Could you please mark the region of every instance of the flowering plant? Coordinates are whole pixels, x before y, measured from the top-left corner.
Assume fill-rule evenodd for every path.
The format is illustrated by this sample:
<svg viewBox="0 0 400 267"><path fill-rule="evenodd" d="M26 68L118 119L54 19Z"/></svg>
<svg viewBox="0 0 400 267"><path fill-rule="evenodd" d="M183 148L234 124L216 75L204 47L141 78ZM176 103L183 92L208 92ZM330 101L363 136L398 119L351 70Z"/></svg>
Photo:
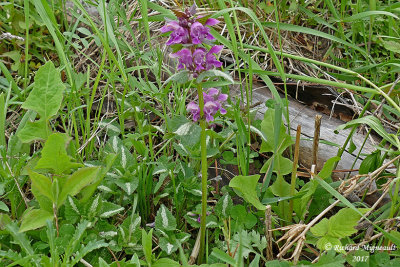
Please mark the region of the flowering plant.
<svg viewBox="0 0 400 267"><path fill-rule="evenodd" d="M217 58L217 54L223 50L223 45L214 45L215 38L210 32L210 27L220 23L217 19L211 18L207 16L196 16L196 4L182 12L173 11L179 20L171 20L167 19L167 24L159 30L163 33L170 33L169 38L166 44L172 47L174 51L169 56L178 60L177 70L183 70L189 73L189 77L197 78L195 82L197 89L197 102L191 101L187 106L187 111L191 113L194 122L199 121L201 126L200 143L201 147L202 209L200 220L201 225L200 230L200 248L198 262L202 263L204 254L205 242L206 214L207 196L207 174L206 129L207 123L212 122L218 113L222 115L227 114L223 106L229 95L221 93L217 88L210 88L206 91L203 91L202 84L204 77L217 76L222 76L231 80L229 76L215 69L223 65Z"/></svg>

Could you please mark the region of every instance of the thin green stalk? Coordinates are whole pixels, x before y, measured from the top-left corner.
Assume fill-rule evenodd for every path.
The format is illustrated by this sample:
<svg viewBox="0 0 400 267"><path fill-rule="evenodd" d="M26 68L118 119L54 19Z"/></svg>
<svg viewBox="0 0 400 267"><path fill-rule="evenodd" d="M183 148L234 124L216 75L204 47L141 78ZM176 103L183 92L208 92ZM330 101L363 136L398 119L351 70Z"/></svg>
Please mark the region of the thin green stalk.
<svg viewBox="0 0 400 267"><path fill-rule="evenodd" d="M400 172L399 163L400 161L398 161L398 166L396 174L396 178L395 189L392 201L392 203L390 211L389 218L393 218L393 217L397 211L398 207L396 204L397 204L398 194L400 187Z"/></svg>
<svg viewBox="0 0 400 267"><path fill-rule="evenodd" d="M200 247L198 261L199 264L203 263L204 254L205 250L205 243L206 221L207 197L207 174L208 176L207 169L208 169L207 162L206 139L206 122L204 118L204 111L203 113L204 105L203 92L201 84L197 84L197 91L199 100L200 114L201 120L200 118L201 133L200 137L201 153L201 174L202 196L201 223L200 230Z"/></svg>
<svg viewBox="0 0 400 267"><path fill-rule="evenodd" d="M25 52L24 71L24 90L27 86L28 73L28 69L29 57L28 59L29 53L29 23L30 25L29 17L30 9L29 0L24 0L24 4L25 24L26 29L25 34Z"/></svg>
<svg viewBox="0 0 400 267"><path fill-rule="evenodd" d="M6 112L7 107L4 93L1 93L0 96L0 146L1 146L5 149L6 144L5 131Z"/></svg>

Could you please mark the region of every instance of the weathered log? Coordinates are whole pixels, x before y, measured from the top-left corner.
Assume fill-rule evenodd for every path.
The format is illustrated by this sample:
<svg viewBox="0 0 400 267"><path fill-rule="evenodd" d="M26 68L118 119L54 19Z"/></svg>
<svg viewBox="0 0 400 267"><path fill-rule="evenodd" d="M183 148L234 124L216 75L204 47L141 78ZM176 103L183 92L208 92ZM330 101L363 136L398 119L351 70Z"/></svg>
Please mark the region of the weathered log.
<svg viewBox="0 0 400 267"><path fill-rule="evenodd" d="M345 122L335 118L332 118L307 106L302 104L289 96L289 117L291 134L295 133L297 125L301 125L301 134L299 162L307 168L311 169L313 137L314 133L314 119L316 115L322 115L320 134L320 140L331 142L342 146L350 133L350 129L341 130L338 134L334 132L336 128L345 123ZM336 170L343 170L358 169L364 157L356 158L365 139L365 135L361 133L355 132L352 139L357 148L351 154L347 146L337 166ZM325 162L329 159L337 155L338 147L326 144L320 142L318 153L317 170L321 169ZM263 103L272 98L270 90L263 84L253 82L252 103L262 102ZM362 149L362 153L369 154L375 150L374 145L369 138L367 139ZM262 120L267 109L266 105L260 105L254 118ZM380 195L378 192L365 197L365 202L372 205ZM332 177L335 180L340 180L347 176L348 172L335 172ZM236 85L231 87L230 95L240 96L240 87ZM349 198L352 201L359 201L361 199L353 193ZM369 189L376 190L376 185L374 182ZM388 197L382 202L384 203L390 200ZM358 172L351 172L350 175L354 175Z"/></svg>

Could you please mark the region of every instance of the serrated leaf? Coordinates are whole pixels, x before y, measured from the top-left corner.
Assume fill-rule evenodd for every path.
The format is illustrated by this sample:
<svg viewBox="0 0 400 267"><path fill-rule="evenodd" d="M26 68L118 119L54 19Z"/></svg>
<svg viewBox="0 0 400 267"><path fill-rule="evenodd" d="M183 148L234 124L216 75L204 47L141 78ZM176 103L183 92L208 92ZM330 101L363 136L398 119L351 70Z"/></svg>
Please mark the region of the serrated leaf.
<svg viewBox="0 0 400 267"><path fill-rule="evenodd" d="M55 200L52 193L52 184L49 178L41 174L31 171L29 171L29 176L32 181L32 187L34 188L43 195L50 199L53 203Z"/></svg>
<svg viewBox="0 0 400 267"><path fill-rule="evenodd" d="M65 87L60 77L60 73L55 67L53 63L50 61L41 67L40 67L35 76L34 81L35 81L33 90L30 93L26 100L21 107L25 109L28 109L36 111L42 119L47 120L53 116L56 115L61 105L63 94Z"/></svg>
<svg viewBox="0 0 400 267"><path fill-rule="evenodd" d="M103 201L102 205L102 209L100 213L100 217L103 218L108 218L124 210L124 207L122 207L116 204L110 202L104 201Z"/></svg>
<svg viewBox="0 0 400 267"><path fill-rule="evenodd" d="M54 133L49 136L41 152L41 157L36 166L35 169L49 169L53 170L55 174L60 174L68 172L72 168L82 167L82 164L76 163L71 162L72 157L68 156L66 149L67 144L72 139L65 134L59 133Z"/></svg>
<svg viewBox="0 0 400 267"><path fill-rule="evenodd" d="M79 218L81 214L80 203L72 197L70 196L68 196L68 197L65 204L65 218L73 223L75 223Z"/></svg>
<svg viewBox="0 0 400 267"><path fill-rule="evenodd" d="M18 230L18 227L16 223L15 222L11 222L5 226L6 230L10 233L14 240L14 242L18 244L26 254L31 255L35 254L34 253L34 251L30 243L25 234Z"/></svg>
<svg viewBox="0 0 400 267"><path fill-rule="evenodd" d="M90 252L103 247L108 247L108 244L101 240L99 241L89 241L89 243L80 248L78 252L75 255L71 263L71 266L73 266L76 264L84 257Z"/></svg>
<svg viewBox="0 0 400 267"><path fill-rule="evenodd" d="M230 181L229 186L237 190L243 194L243 198L248 202L250 203L258 209L261 210L265 210L266 208L265 206L261 204L257 195L256 188L260 175L245 176L239 175L240 176L236 176Z"/></svg>
<svg viewBox="0 0 400 267"><path fill-rule="evenodd" d="M159 229L165 232L166 231L173 231L175 230L177 225L175 217L172 215L171 211L168 210L165 205L162 204L157 212L157 214L155 220L155 225L156 229Z"/></svg>
<svg viewBox="0 0 400 267"><path fill-rule="evenodd" d="M47 125L45 121L43 119L33 122L28 121L26 124L17 134L18 137L22 143L29 143L35 140L46 140L50 134L51 130Z"/></svg>
<svg viewBox="0 0 400 267"><path fill-rule="evenodd" d="M47 211L40 209L34 209L23 215L22 222L19 232L24 232L30 230L32 230L45 226L48 219L52 220L54 216L53 214Z"/></svg>
<svg viewBox="0 0 400 267"><path fill-rule="evenodd" d="M328 235L326 236L322 236L322 237L318 239L317 244L316 244L318 249L319 249L322 251L326 250L324 251L334 250L338 252L343 253L344 251L342 244L338 238Z"/></svg>
<svg viewBox="0 0 400 267"><path fill-rule="evenodd" d="M79 193L81 189L89 184L95 179L99 169L98 167L85 167L87 168L82 168L78 170L68 177L59 196L57 204L57 207L60 207L64 202L68 195L74 196Z"/></svg>
<svg viewBox="0 0 400 267"><path fill-rule="evenodd" d="M357 231L354 227L356 226L358 221L361 217L361 215L355 211L349 208L343 208L336 214L329 219L329 226L328 235L335 237L341 238L349 236L357 232ZM368 209L357 209L362 213L364 213L368 211Z"/></svg>
<svg viewBox="0 0 400 267"><path fill-rule="evenodd" d="M329 229L329 220L327 218L323 218L320 222L312 227L311 228L310 230L313 235L318 236L325 236Z"/></svg>

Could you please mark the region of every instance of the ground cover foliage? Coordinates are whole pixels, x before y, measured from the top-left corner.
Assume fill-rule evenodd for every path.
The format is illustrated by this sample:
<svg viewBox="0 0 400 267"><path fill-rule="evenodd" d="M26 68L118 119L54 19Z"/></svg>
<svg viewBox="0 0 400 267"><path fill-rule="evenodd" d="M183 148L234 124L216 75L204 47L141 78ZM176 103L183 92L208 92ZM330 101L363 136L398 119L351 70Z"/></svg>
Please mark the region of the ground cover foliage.
<svg viewBox="0 0 400 267"><path fill-rule="evenodd" d="M400 4L394 1L257 1L253 0L225 1L196 1L196 13L193 1L77 1L16 0L0 2L0 266L7 266L228 266L399 266L400 235L398 229L400 174L399 136ZM299 135L290 130L288 103L287 85L295 83L331 86L353 113L337 130L350 129L347 140L341 144L330 144L336 155L329 159L317 170L299 164ZM359 129L365 132L365 140L376 139L375 151L358 155L362 160L361 165L339 179L335 169L345 150L356 151L352 136ZM261 120L255 117L259 104L253 102L253 84L256 80L268 87L275 99L260 104L269 107ZM196 16L197 25L190 21L188 39L175 22L184 16ZM363 201L373 192L381 196L371 205ZM240 94L234 97L231 93L232 86L239 86Z"/></svg>

